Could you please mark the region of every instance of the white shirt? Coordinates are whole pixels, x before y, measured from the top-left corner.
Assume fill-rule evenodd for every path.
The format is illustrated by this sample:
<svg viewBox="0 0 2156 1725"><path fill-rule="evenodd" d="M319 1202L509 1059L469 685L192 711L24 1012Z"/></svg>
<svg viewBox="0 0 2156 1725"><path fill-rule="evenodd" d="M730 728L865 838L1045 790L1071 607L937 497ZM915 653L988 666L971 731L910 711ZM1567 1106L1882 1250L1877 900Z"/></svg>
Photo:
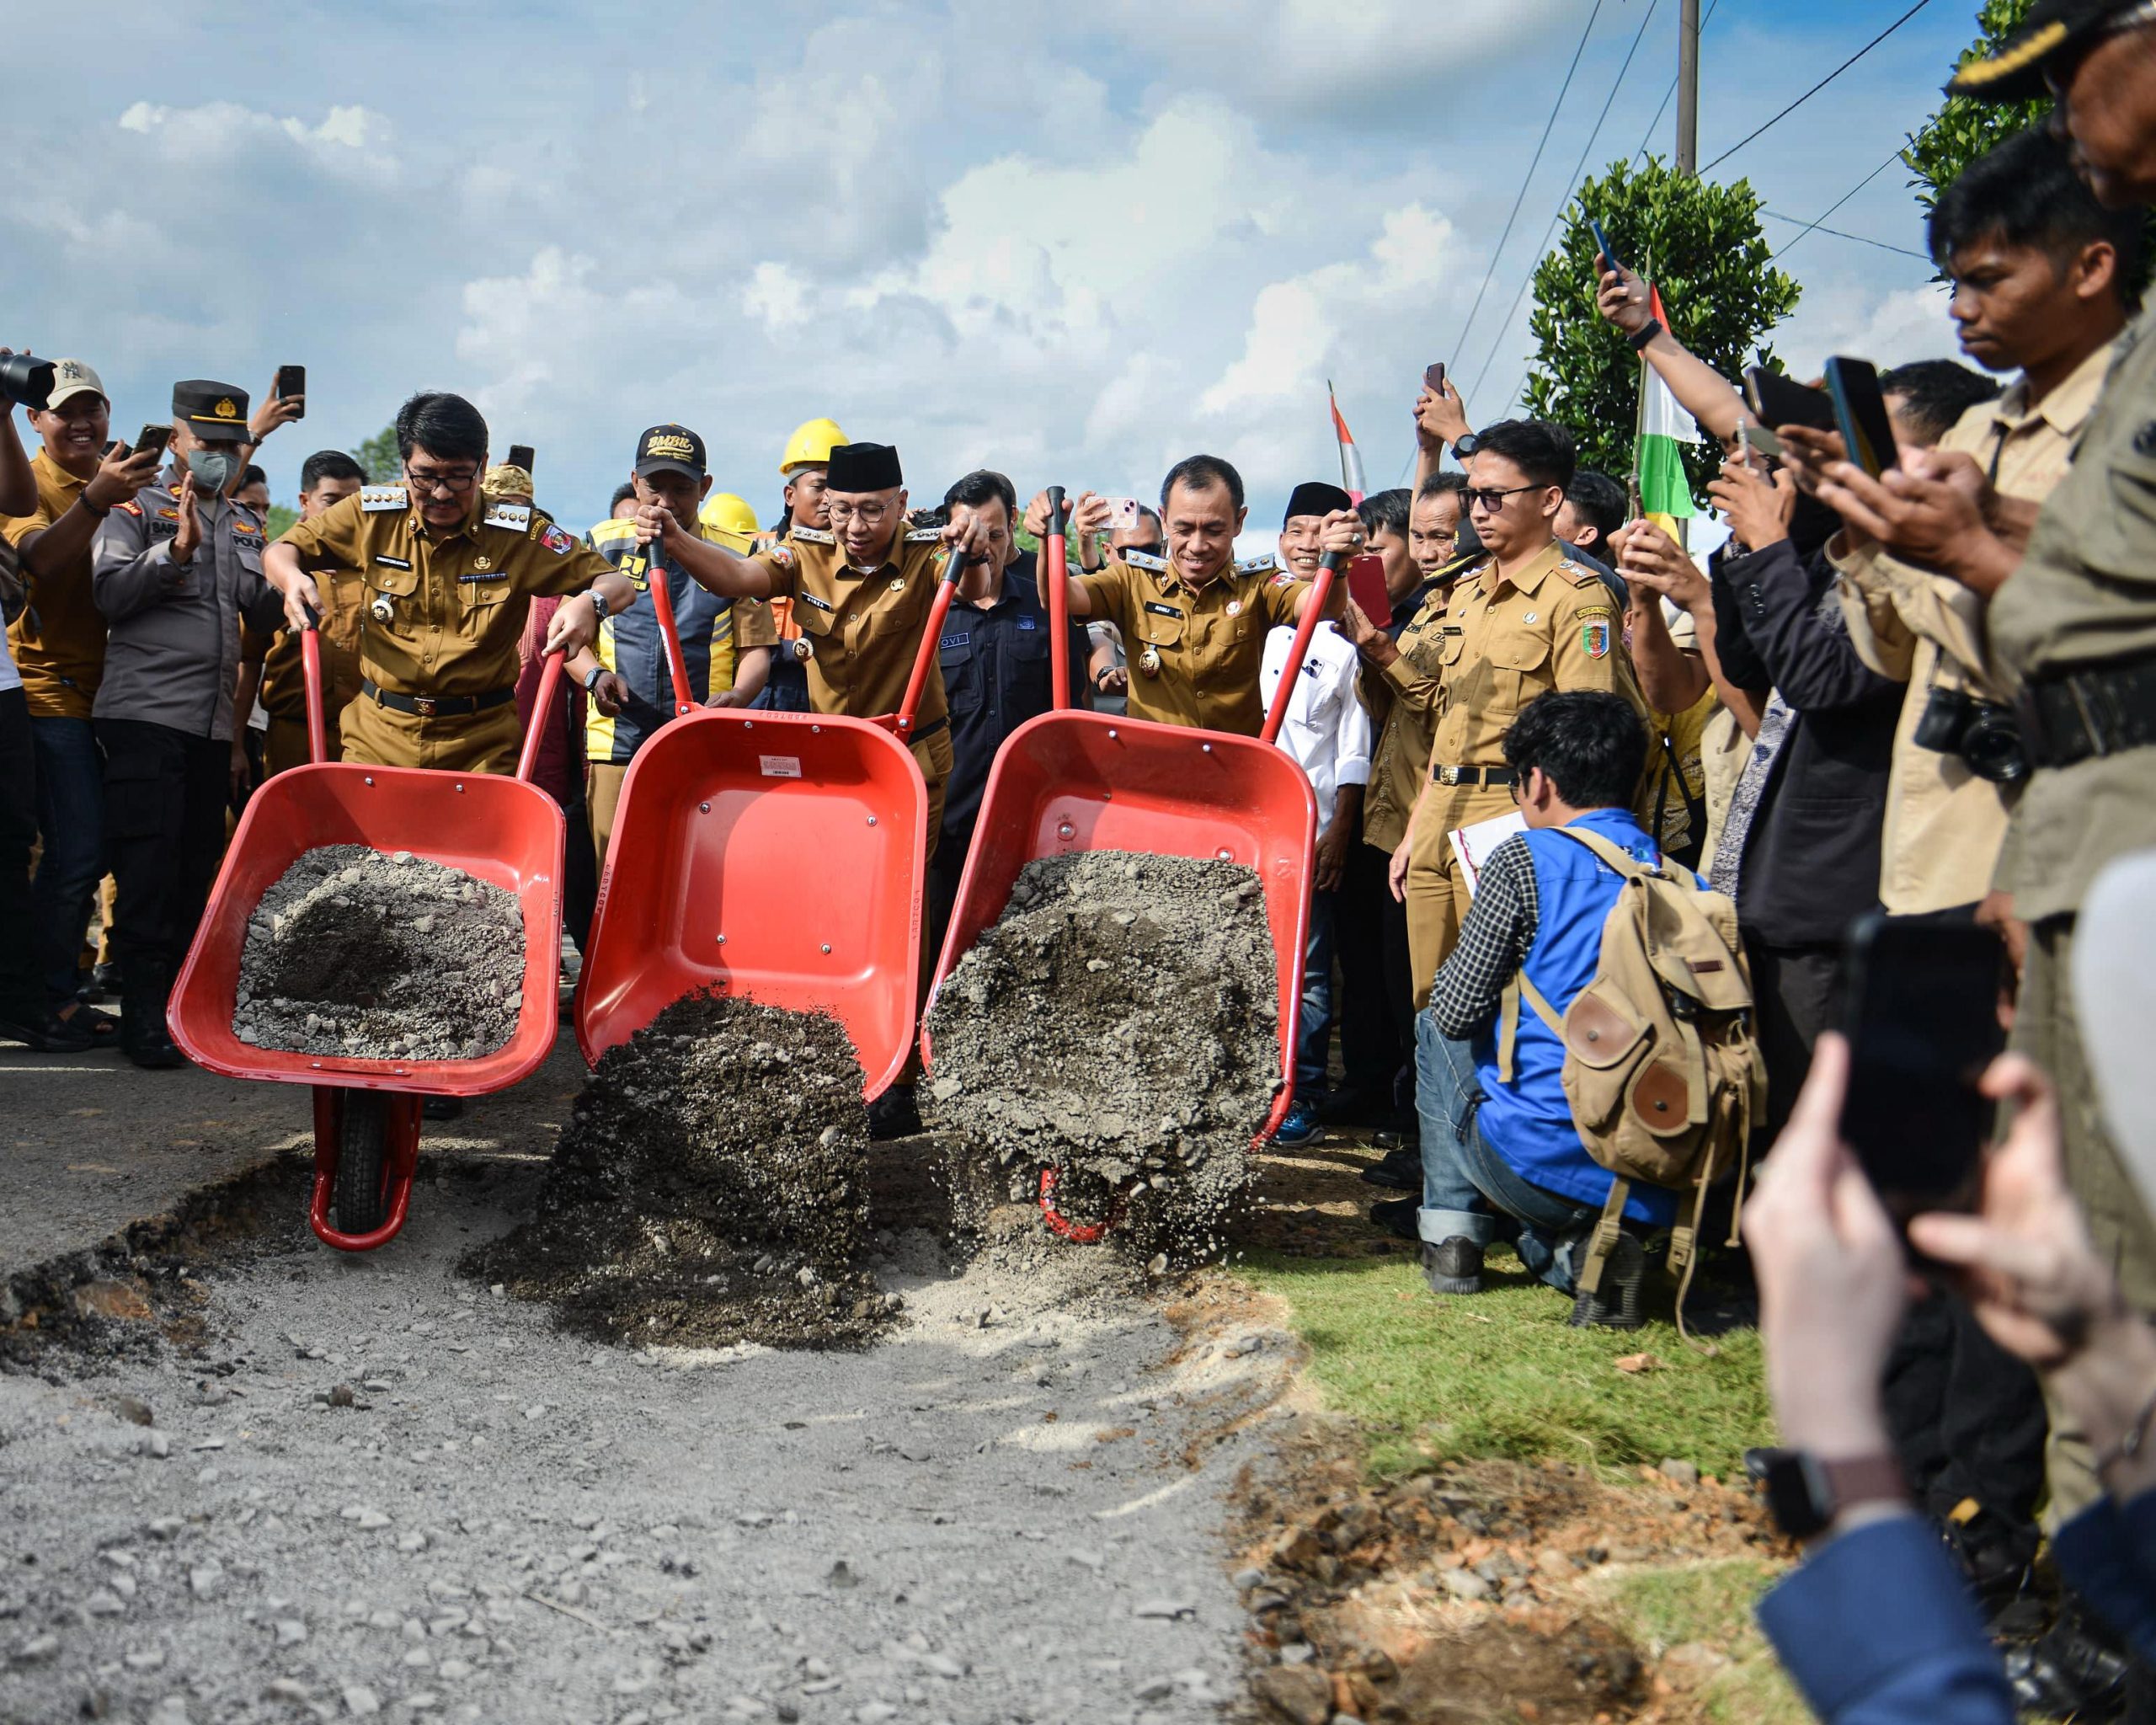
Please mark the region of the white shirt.
<svg viewBox="0 0 2156 1725"><path fill-rule="evenodd" d="M1369 716L1356 692L1358 660L1356 650L1329 621L1321 622L1312 637L1277 743L1305 770L1315 792L1321 832L1333 819L1338 787L1369 783L1373 736ZM1260 694L1269 713L1294 638L1294 629L1281 626L1268 633L1261 672Z"/></svg>
<svg viewBox="0 0 2156 1725"><path fill-rule="evenodd" d="M5 630L0 628L0 693L22 687L22 681L18 669L13 660Z"/></svg>

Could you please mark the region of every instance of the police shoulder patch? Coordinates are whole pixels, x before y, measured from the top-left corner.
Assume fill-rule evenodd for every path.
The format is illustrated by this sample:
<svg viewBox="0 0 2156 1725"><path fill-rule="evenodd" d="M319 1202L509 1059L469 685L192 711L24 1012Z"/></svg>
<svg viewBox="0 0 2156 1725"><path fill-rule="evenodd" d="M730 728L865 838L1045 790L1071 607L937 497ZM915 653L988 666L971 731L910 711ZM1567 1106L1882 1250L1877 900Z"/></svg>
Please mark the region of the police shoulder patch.
<svg viewBox="0 0 2156 1725"><path fill-rule="evenodd" d="M144 512L140 505L131 501L124 501L115 506L120 511L141 518Z"/></svg>
<svg viewBox="0 0 2156 1725"><path fill-rule="evenodd" d="M402 485L363 486L360 494L362 510L366 512L379 512L403 510L408 507L408 489Z"/></svg>
<svg viewBox="0 0 2156 1725"><path fill-rule="evenodd" d="M533 522L533 511L530 506L504 503L495 503L489 505L483 516L483 525L512 531L526 536L531 533Z"/></svg>
<svg viewBox="0 0 2156 1725"><path fill-rule="evenodd" d="M1168 561L1164 558L1131 549L1117 554L1128 566L1158 572L1165 572L1169 567Z"/></svg>
<svg viewBox="0 0 2156 1725"><path fill-rule="evenodd" d="M821 545L830 545L835 543L834 535L829 531L797 526L791 530L789 537L802 542Z"/></svg>

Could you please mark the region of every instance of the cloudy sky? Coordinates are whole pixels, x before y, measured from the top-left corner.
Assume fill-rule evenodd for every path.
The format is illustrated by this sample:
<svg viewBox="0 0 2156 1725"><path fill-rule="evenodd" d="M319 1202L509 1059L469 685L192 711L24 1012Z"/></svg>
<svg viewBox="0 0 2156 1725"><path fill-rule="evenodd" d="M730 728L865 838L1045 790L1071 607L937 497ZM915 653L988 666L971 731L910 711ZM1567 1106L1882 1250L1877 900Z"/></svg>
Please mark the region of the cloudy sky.
<svg viewBox="0 0 2156 1725"><path fill-rule="evenodd" d="M1448 360L1481 420L1499 416L1526 370L1525 305L1504 320L1611 92L1588 171L1638 148L1670 149L1675 106L1647 136L1675 68L1678 2L1547 0L1138 0L682 7L531 0L515 7L286 0L214 10L156 5L14 8L4 29L18 98L0 108L0 143L15 178L0 202L0 341L88 359L105 377L121 430L165 414L173 377L207 374L261 392L280 361L309 367L311 415L264 449L275 492L288 499L306 453L378 430L413 388L456 388L481 403L496 444L536 446L542 504L579 526L600 514L644 425L679 419L708 439L718 483L775 512L778 448L798 419L829 413L854 437L897 442L920 501L969 466L1001 466L1025 492L1049 481L1147 494L1175 457L1205 447L1238 463L1266 527L1297 478L1337 474L1323 388L1334 379L1376 488L1405 476L1414 382L1428 360ZM1750 177L1775 212L1811 221L1892 156L1973 33L1974 0L1934 0L1898 33L1715 174ZM1714 0L1703 38L1701 160L1711 160L1901 13L1905 0ZM1799 370L1837 350L1893 362L1955 350L1922 260L1815 231L1787 259L1806 297L1774 343ZM1845 232L1921 250L1918 210L1896 162L1828 218ZM1589 13L1593 33L1471 333L1461 328ZM55 109L19 99L40 63L74 68Z"/></svg>

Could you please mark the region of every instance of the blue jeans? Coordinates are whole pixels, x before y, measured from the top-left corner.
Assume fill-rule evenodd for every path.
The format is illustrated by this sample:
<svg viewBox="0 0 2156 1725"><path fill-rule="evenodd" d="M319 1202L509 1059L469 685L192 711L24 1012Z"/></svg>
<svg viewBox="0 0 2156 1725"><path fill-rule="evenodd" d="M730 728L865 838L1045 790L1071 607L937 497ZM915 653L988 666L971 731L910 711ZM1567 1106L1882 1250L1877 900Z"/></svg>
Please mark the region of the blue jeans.
<svg viewBox="0 0 2156 1725"><path fill-rule="evenodd" d="M1332 973L1335 944L1335 892L1313 892L1305 959L1298 1029L1295 1087L1297 1100L1314 1103L1326 1088L1332 1012Z"/></svg>
<svg viewBox="0 0 2156 1725"><path fill-rule="evenodd" d="M81 985L79 962L92 901L105 869L102 759L91 720L33 714L29 719L36 756L38 825L43 849L30 892L36 962L52 1004L62 1004L75 996Z"/></svg>
<svg viewBox="0 0 2156 1725"><path fill-rule="evenodd" d="M1479 1108L1484 1097L1469 1044L1444 1037L1427 1007L1417 1017L1417 1096L1424 1185L1417 1220L1420 1237L1432 1244L1463 1237L1485 1247L1501 1238L1511 1240L1529 1273L1566 1293L1573 1290L1575 1271L1601 1210L1534 1185L1522 1178L1480 1132Z"/></svg>

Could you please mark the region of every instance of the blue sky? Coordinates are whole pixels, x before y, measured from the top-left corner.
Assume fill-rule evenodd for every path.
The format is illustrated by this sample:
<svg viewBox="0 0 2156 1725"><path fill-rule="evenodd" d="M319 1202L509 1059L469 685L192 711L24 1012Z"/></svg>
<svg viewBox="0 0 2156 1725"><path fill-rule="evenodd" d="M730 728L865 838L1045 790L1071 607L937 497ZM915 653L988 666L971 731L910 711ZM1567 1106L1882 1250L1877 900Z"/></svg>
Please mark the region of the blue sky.
<svg viewBox="0 0 2156 1725"><path fill-rule="evenodd" d="M536 445L542 504L577 526L600 513L644 425L679 419L707 436L718 483L775 512L777 450L798 419L830 413L854 436L898 443L919 501L972 465L1001 466L1017 481L1150 494L1170 461L1203 447L1236 461L1251 483L1253 527L1270 529L1295 480L1335 474L1323 380L1335 381L1376 486L1403 472L1415 380L1433 358L1470 382L1495 349L1470 414L1496 418L1527 366L1526 308L1502 322L1650 0L1606 0L1470 339L1460 331L1593 0L1104 0L1084 8L1017 0L928 6L369 5L285 3L200 10L132 5L17 11L7 29L12 65L77 67L60 114L0 108L0 142L16 176L0 206L0 341L88 359L107 379L121 430L164 414L174 377L211 375L261 392L280 361L308 366L311 414L264 449L275 494L289 498L307 452L370 435L414 387L457 388L487 411L497 448ZM1883 161L1927 113L1973 24L1974 0L1934 0L1891 40L1715 174L1749 177L1774 211L1813 218ZM1906 2L1716 0L1704 35L1701 159L1709 161L1899 14ZM1806 297L1774 343L1800 369L1840 350L1889 363L1955 350L1924 262L1814 232L1787 259ZM1637 147L1674 71L1678 0L1661 0L1588 163L1590 174ZM1921 250L1919 213L1897 162L1833 215L1833 227ZM1670 149L1673 103L1650 147Z"/></svg>

